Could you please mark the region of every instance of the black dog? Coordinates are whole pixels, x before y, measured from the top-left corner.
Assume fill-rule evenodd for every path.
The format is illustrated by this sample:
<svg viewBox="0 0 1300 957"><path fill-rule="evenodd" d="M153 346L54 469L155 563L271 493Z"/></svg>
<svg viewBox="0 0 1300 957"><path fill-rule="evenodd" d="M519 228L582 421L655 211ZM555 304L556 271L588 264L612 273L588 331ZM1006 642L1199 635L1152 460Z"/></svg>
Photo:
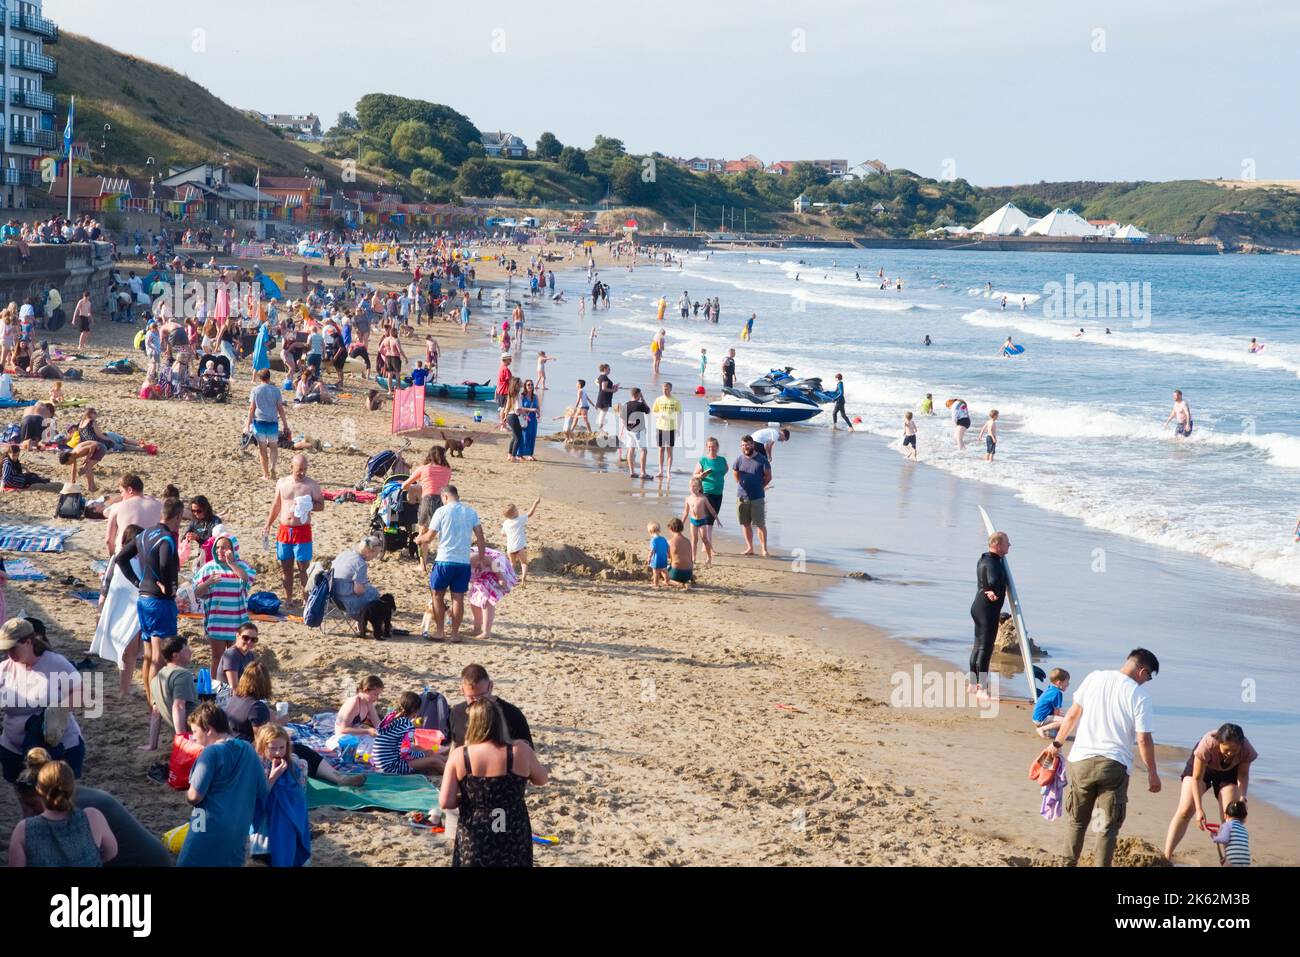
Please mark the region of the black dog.
<svg viewBox="0 0 1300 957"><path fill-rule="evenodd" d="M359 634L361 638L365 638L368 624L370 626L375 639L382 640L392 637L392 615L395 610L396 604L394 597L390 594L384 594L378 599L372 600L365 606L359 619Z"/></svg>

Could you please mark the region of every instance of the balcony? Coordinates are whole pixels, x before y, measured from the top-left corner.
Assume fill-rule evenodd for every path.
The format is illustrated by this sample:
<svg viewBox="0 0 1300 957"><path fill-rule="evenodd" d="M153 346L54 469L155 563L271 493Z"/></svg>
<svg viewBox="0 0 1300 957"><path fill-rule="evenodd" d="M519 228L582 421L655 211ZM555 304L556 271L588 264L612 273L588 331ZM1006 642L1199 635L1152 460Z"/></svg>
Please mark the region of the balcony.
<svg viewBox="0 0 1300 957"><path fill-rule="evenodd" d="M22 170L4 167L0 172L0 184L7 186L22 186L39 188L45 185L40 171Z"/></svg>
<svg viewBox="0 0 1300 957"><path fill-rule="evenodd" d="M16 89L11 91L10 101L12 105L34 109L52 113L55 108L54 95L45 92Z"/></svg>
<svg viewBox="0 0 1300 957"><path fill-rule="evenodd" d="M58 75L57 63L53 58L43 54L12 50L10 58L10 66L44 74L52 77Z"/></svg>
<svg viewBox="0 0 1300 957"><path fill-rule="evenodd" d="M11 128L9 132L9 143L13 146L22 146L35 147L52 151L56 145L56 135L54 131L18 128Z"/></svg>
<svg viewBox="0 0 1300 957"><path fill-rule="evenodd" d="M11 13L10 22L11 28L35 34L42 37L48 42L57 42L59 35L58 25L50 20L39 16L20 13L16 11Z"/></svg>

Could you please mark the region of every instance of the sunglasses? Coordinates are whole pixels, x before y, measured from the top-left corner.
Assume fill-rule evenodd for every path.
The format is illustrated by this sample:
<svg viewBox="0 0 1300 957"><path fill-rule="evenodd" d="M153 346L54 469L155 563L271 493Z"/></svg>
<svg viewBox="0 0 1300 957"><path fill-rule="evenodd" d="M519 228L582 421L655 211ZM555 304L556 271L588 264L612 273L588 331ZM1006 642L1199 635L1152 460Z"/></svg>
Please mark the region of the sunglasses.
<svg viewBox="0 0 1300 957"><path fill-rule="evenodd" d="M251 644L259 642L259 637L254 634L244 634L237 637Z"/></svg>

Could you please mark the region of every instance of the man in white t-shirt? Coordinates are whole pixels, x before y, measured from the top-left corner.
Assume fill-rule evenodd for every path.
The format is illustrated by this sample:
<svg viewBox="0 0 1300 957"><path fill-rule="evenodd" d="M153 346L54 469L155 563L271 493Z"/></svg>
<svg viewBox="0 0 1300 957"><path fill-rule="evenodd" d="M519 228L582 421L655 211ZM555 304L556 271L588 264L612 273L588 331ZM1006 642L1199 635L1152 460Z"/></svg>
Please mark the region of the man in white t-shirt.
<svg viewBox="0 0 1300 957"><path fill-rule="evenodd" d="M1087 675L1074 694L1074 701L1058 732L1052 747L1060 749L1071 733L1078 732L1069 756L1068 787L1063 804L1068 821L1065 856L1076 864L1096 805L1104 816L1095 856L1098 866L1110 867L1120 829L1125 819L1130 772L1135 742L1148 775L1148 790L1156 794L1162 789L1156 765L1152 727L1153 710L1143 686L1157 674L1160 666L1154 654L1140 647L1132 651L1119 671L1096 671Z"/></svg>
<svg viewBox="0 0 1300 957"><path fill-rule="evenodd" d="M477 512L460 501L456 486L446 485L441 492L443 506L435 512L428 527L417 539L417 544L428 545L437 537L438 543L434 566L430 575L431 611L434 632L431 636L426 627L422 636L441 641L445 638L444 626L447 616L447 592L451 591L450 642L461 642L460 632L464 611L464 598L468 591L473 568L485 553L486 541Z"/></svg>
<svg viewBox="0 0 1300 957"><path fill-rule="evenodd" d="M751 433L754 442L762 448L768 460L772 460L774 447L776 443L789 441L791 431L787 428L769 427Z"/></svg>

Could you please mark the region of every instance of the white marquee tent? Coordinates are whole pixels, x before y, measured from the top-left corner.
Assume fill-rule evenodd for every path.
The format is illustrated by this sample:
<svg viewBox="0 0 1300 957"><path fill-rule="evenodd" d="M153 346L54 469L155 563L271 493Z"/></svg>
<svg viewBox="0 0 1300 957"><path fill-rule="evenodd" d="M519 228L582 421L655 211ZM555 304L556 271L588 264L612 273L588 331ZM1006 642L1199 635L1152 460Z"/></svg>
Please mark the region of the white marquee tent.
<svg viewBox="0 0 1300 957"><path fill-rule="evenodd" d="M1025 231L1025 235L1074 237L1093 236L1098 235L1098 229L1069 209L1063 211L1058 208L1039 220Z"/></svg>
<svg viewBox="0 0 1300 957"><path fill-rule="evenodd" d="M979 233L989 236L996 235L1000 236L1017 235L1025 233L1031 225L1033 220L1013 204L1007 203L971 228L968 232Z"/></svg>

